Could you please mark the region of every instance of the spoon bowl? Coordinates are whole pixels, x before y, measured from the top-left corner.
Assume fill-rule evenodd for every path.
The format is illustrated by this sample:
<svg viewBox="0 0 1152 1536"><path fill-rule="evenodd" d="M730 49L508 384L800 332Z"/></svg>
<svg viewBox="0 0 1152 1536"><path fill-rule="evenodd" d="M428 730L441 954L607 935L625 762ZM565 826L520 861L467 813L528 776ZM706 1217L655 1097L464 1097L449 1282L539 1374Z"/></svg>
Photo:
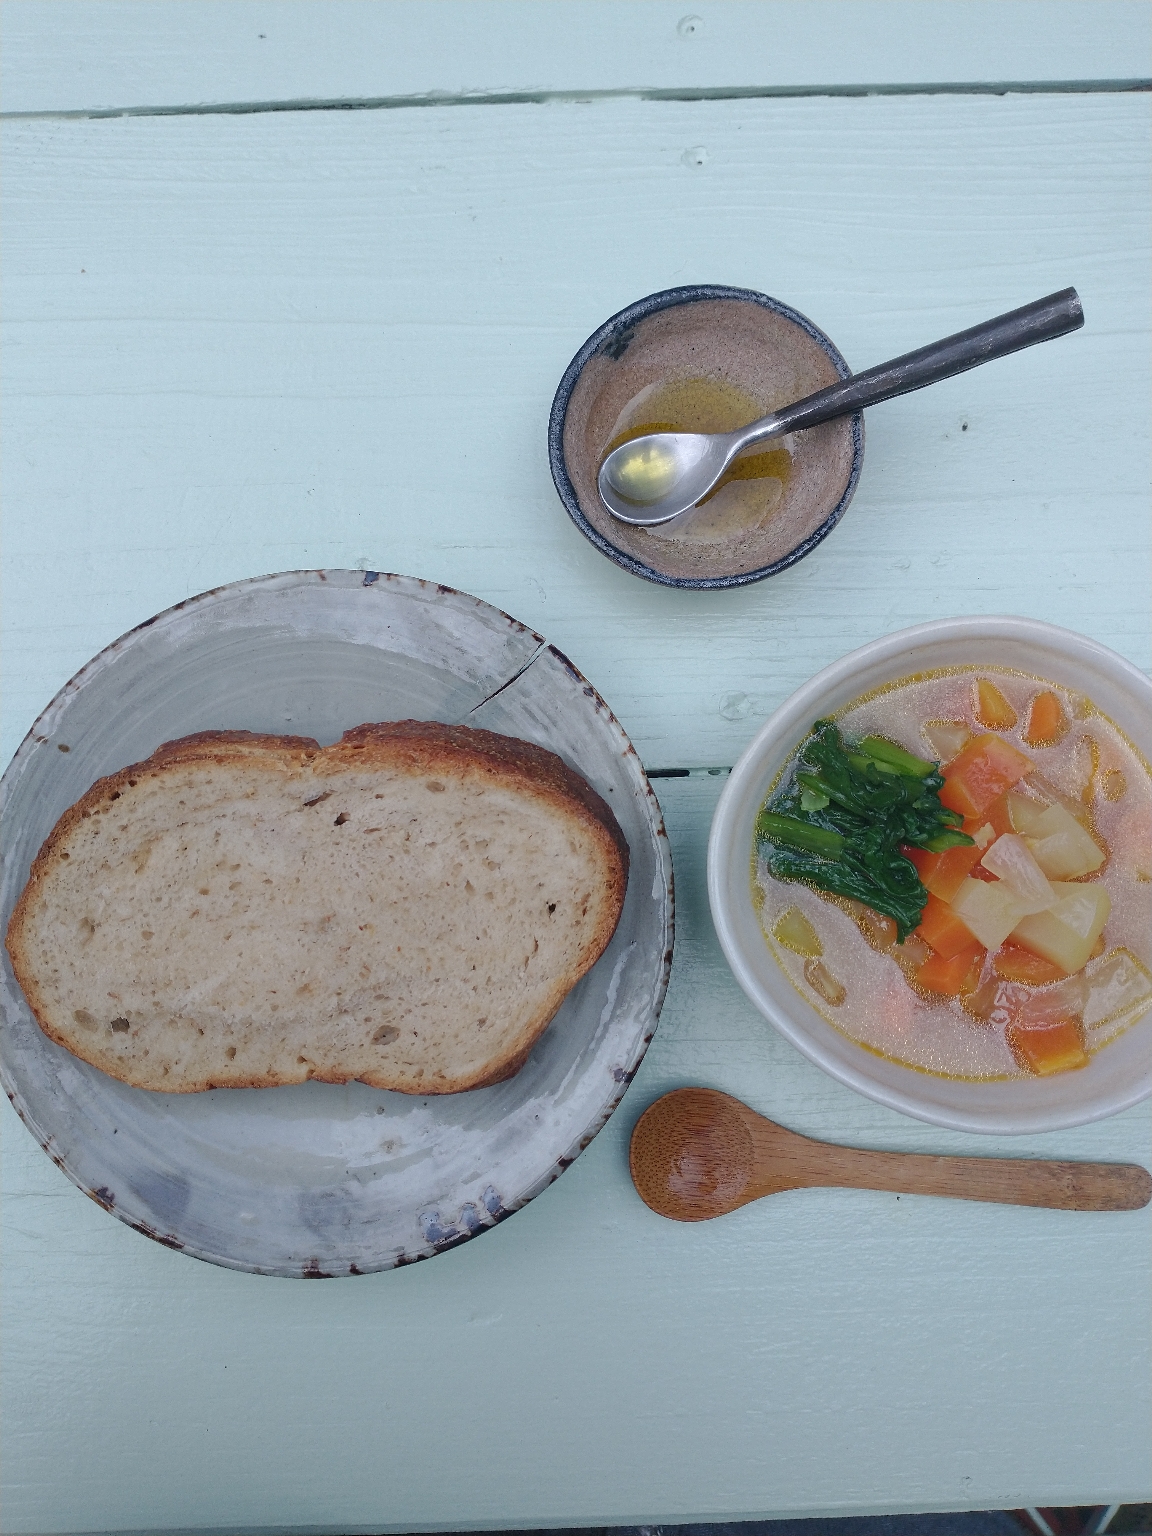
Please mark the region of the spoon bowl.
<svg viewBox="0 0 1152 1536"><path fill-rule="evenodd" d="M1142 1208L1152 1199L1152 1176L1139 1165L938 1156L858 1150L813 1140L777 1125L728 1094L705 1088L682 1088L665 1095L646 1110L633 1129L629 1157L632 1180L643 1201L657 1214L679 1221L709 1220L769 1194L805 1187L858 1188L1070 1210L1116 1211Z"/></svg>
<svg viewBox="0 0 1152 1536"><path fill-rule="evenodd" d="M635 527L653 527L669 522L700 501L719 480L735 454L731 442L745 434L663 433L651 434L624 444L609 454L600 467L597 480L600 497L614 517Z"/></svg>

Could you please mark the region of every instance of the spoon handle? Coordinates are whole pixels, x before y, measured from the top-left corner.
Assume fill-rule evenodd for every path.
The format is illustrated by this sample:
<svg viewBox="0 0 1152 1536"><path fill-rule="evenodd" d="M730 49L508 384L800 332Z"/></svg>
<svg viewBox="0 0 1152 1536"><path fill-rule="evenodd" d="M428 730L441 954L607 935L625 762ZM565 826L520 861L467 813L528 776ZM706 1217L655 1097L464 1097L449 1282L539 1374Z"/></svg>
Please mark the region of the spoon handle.
<svg viewBox="0 0 1152 1536"><path fill-rule="evenodd" d="M828 1186L861 1188L1057 1209L1112 1211L1142 1208L1152 1197L1152 1177L1141 1165L899 1154L841 1148L814 1142L821 1154L812 1158L808 1183Z"/></svg>
<svg viewBox="0 0 1152 1536"><path fill-rule="evenodd" d="M1016 351L1076 330L1085 323L1077 290L1069 288L860 373L783 408L745 430L741 448L773 436L806 428L918 389Z"/></svg>

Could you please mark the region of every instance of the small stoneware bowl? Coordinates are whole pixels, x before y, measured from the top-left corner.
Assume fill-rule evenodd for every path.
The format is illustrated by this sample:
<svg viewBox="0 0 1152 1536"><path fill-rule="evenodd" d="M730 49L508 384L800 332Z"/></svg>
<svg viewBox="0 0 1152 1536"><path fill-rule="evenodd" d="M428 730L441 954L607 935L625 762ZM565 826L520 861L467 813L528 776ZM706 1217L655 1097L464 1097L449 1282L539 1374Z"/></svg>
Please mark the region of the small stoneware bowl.
<svg viewBox="0 0 1152 1536"><path fill-rule="evenodd" d="M775 711L735 766L713 816L708 855L709 898L716 932L737 980L753 1004L803 1054L834 1077L871 1098L924 1121L972 1132L1033 1133L1081 1124L1122 1110L1152 1094L1152 1010L1147 1010L1090 1056L1087 1067L1050 1076L946 1077L919 1070L862 1045L834 1026L797 990L768 946L753 903L752 864L755 816L775 781L816 720L831 715L901 679L958 666L1006 670L1049 681L1083 695L1125 735L1146 769L1152 758L1152 681L1120 656L1086 637L1033 620L1010 617L947 618L905 630L866 645L818 673Z"/></svg>
<svg viewBox="0 0 1152 1536"><path fill-rule="evenodd" d="M864 441L862 413L790 435L737 462L736 473L701 505L666 525L646 530L613 520L600 501L595 478L607 450L645 430L729 431L844 378L852 372L832 342L803 315L771 297L746 289L709 285L676 288L645 297L609 319L583 345L564 374L553 403L549 425L549 460L558 493L575 524L601 552L634 574L665 585L692 588L734 587L757 581L793 565L826 537L847 509L860 475Z"/></svg>

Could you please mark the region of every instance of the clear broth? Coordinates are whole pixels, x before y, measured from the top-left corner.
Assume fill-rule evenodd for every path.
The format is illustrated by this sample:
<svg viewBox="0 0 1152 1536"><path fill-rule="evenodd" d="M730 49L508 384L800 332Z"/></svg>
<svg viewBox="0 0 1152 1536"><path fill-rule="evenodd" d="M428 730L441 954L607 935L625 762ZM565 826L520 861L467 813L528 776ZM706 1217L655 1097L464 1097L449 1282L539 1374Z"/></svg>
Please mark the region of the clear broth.
<svg viewBox="0 0 1152 1536"><path fill-rule="evenodd" d="M1101 955L1084 968L1089 986L1119 949L1129 952L1152 989L1152 771L1124 734L1085 697L1059 685L1007 669L963 667L906 678L853 702L834 717L848 741L878 733L921 757L936 758L921 727L941 721L964 722L974 734L987 730L974 717L974 685L979 678L991 679L1017 713L1017 726L1000 733L1031 757L1044 781L1086 809L1093 833L1109 852L1104 866L1086 879L1105 885L1112 902ZM975 1019L956 998L933 998L914 987L891 955L873 949L845 904L802 883L776 881L754 847L752 855L752 897L767 944L798 993L837 1030L869 1051L926 1073L965 1081L1029 1076L1017 1064L1000 1025ZM842 1003L832 1008L804 977L805 960L775 940L772 928L790 907L797 907L814 927L823 946L823 964L847 991ZM1152 1005L1152 994L1125 1008L1107 1010L1104 991L1092 994L1084 1018L1085 1048L1091 1056L1138 1020ZM1056 693L1071 724L1059 743L1035 748L1022 740L1032 699L1043 689Z"/></svg>

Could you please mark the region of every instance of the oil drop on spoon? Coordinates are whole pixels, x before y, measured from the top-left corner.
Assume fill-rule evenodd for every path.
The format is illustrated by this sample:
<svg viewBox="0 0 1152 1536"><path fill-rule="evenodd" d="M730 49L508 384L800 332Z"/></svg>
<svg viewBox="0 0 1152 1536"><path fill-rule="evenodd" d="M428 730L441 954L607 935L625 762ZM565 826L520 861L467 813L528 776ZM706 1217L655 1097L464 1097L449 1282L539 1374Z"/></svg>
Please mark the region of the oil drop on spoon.
<svg viewBox="0 0 1152 1536"><path fill-rule="evenodd" d="M670 490L679 476L678 458L660 442L650 443L639 442L633 453L621 459L616 476L620 494L632 501L642 504L657 500Z"/></svg>
<svg viewBox="0 0 1152 1536"><path fill-rule="evenodd" d="M661 498L684 470L680 458L652 434L672 432L702 434L731 431L759 418L765 405L727 380L702 377L671 380L645 386L621 411L603 455L637 439L636 453L620 457L621 493L643 506ZM776 441L758 453L750 453L733 462L717 486L693 509L668 526L654 525L646 529L651 537L695 545L715 544L763 526L781 506L793 469L789 442Z"/></svg>

